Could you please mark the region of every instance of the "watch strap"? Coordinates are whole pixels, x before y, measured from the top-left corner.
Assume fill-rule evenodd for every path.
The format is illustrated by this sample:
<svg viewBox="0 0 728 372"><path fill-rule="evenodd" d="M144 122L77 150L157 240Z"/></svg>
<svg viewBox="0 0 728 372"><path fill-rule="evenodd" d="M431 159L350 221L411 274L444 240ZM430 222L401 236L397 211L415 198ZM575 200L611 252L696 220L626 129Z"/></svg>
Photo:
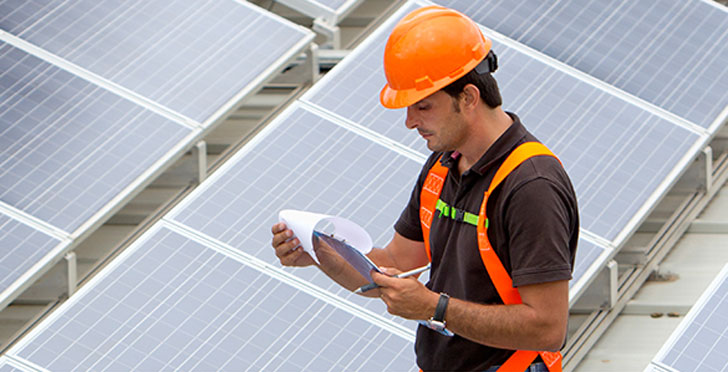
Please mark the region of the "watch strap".
<svg viewBox="0 0 728 372"><path fill-rule="evenodd" d="M440 293L440 295L435 311L434 315L432 319L439 322L444 322L444 319L446 311L450 296L445 293Z"/></svg>

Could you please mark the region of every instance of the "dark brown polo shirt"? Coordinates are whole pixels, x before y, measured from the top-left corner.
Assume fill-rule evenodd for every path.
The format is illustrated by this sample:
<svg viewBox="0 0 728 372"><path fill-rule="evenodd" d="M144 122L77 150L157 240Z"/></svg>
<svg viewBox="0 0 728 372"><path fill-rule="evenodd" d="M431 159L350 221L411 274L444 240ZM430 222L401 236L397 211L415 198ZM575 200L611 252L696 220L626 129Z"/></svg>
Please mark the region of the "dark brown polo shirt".
<svg viewBox="0 0 728 372"><path fill-rule="evenodd" d="M575 257L579 227L576 197L566 172L554 157L540 156L528 160L515 169L489 197L487 212L489 220L488 237L500 259L512 278L515 286L570 279ZM510 152L523 142L538 141L520 122L517 116L509 113L515 121L471 169L460 175L457 168L457 155L450 152L432 154L423 167L408 204L395 225L395 230L406 238L419 241L423 240L419 217L421 187L430 168L442 154L442 163L450 169L440 197L446 204L477 215L486 189L499 167ZM431 227L432 271L427 287L436 292L447 292L451 297L484 304L503 304L485 269L478 251L476 226L444 217L439 218L436 211ZM511 355L512 351L487 347L458 336L446 337L420 325L417 332L416 346L417 364L424 370L483 370L493 365L501 364Z"/></svg>

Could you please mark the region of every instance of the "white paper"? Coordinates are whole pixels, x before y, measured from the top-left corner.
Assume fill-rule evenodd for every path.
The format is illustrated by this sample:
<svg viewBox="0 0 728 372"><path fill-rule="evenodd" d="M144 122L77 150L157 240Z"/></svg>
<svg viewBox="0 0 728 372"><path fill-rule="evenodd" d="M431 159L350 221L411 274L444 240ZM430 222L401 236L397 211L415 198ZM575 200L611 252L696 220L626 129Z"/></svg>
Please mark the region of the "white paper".
<svg viewBox="0 0 728 372"><path fill-rule="evenodd" d="M335 216L321 214L303 211L286 209L279 212L279 220L287 225L287 227L293 231L294 236L298 237L304 250L309 253L314 260L318 263L319 262L313 248L313 231L318 224L324 222L330 222L334 227L334 236L339 239L344 239L346 243L355 248L363 254L367 254L371 251L373 244L371 238L365 230L357 224L347 219Z"/></svg>

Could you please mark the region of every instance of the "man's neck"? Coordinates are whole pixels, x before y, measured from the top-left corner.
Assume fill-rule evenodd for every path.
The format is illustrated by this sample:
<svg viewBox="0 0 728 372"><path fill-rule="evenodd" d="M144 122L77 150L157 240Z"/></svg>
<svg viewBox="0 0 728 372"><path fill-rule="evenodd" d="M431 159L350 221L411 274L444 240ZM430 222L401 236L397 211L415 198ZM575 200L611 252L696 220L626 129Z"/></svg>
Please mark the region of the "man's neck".
<svg viewBox="0 0 728 372"><path fill-rule="evenodd" d="M513 122L513 119L499 107L492 109L484 109L475 117L471 127L471 132L468 140L457 150L460 154L458 164L458 168L461 174L472 167L487 151L495 142L510 126Z"/></svg>

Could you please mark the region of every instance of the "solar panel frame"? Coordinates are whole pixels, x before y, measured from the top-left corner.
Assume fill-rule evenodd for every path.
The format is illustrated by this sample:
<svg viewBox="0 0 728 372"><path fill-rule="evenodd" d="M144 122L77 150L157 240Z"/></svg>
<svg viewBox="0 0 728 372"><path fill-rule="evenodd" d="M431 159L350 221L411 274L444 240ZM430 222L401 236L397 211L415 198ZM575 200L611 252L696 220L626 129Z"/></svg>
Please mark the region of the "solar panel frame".
<svg viewBox="0 0 728 372"><path fill-rule="evenodd" d="M669 371L699 371L716 370L722 366L724 371L728 361L728 264L726 264L711 283L705 290L657 353L645 371L653 369ZM692 348L691 352L700 353L695 359L685 354L688 348ZM712 345L704 345L705 338L709 331L713 334L707 337L712 339ZM684 355L687 359L680 359L681 363L687 361L688 365L676 366L677 358L682 358ZM711 329L707 324L712 321L717 323L718 329ZM704 364L707 358L711 357L718 360L711 360L712 364ZM666 361L667 357L674 357L671 361ZM717 352L723 353L716 357ZM712 314L705 314L711 310ZM672 353L678 353L677 357ZM697 364L689 364L693 361ZM700 337L704 338L696 341Z"/></svg>
<svg viewBox="0 0 728 372"><path fill-rule="evenodd" d="M313 363L310 368L337 370L359 369L368 367L386 368L388 363L395 363L396 368L414 366L411 341L352 314L344 309L288 287L292 284L272 274L264 267L251 266L237 256L197 238L190 232L161 221L156 224L6 353L9 357L45 368L88 369L118 368L130 360L138 365L125 365L131 369L148 367L158 370L164 366L186 369L194 368L219 369L225 366L206 364L215 359L217 364L222 352L231 359L244 356L243 351L251 351L251 339L242 340L240 334L256 332L255 350L260 350L251 358L273 357L259 364L249 363L253 369L301 369L299 362ZM330 337L322 333L323 327L330 329L337 325L346 327L338 332L362 332L361 340L337 335ZM267 300L273 313L267 317L240 305L240 300L255 307ZM279 324L271 321L280 321L291 325L284 332L262 335L263 328ZM333 361L320 355L321 351L343 350ZM309 305L293 306L292 297L308 297ZM306 334L297 322L287 323L289 318L298 318L310 333ZM265 294L265 298L245 295L249 291ZM154 333L168 339L162 342L152 340ZM175 321L184 309L194 311ZM187 272L204 270L204 278ZM232 300L222 296L231 290ZM195 337L201 337L205 342L195 343ZM350 359L342 358L352 352L356 353ZM213 308L216 320L209 320ZM304 318L311 311L319 315ZM236 286L248 287L239 292ZM316 339L314 346L305 343ZM217 270L208 270L210 265L216 266ZM312 353L318 357L304 359ZM172 302L165 305L164 296ZM380 357L373 358L376 349Z"/></svg>
<svg viewBox="0 0 728 372"><path fill-rule="evenodd" d="M35 370L22 365L22 364L15 360L4 355L0 357L0 372L34 372Z"/></svg>
<svg viewBox="0 0 728 372"><path fill-rule="evenodd" d="M614 248L595 239L586 234L582 233L579 240L574 265L571 281L569 283L569 306L574 305L579 298L585 293L599 272L615 254Z"/></svg>
<svg viewBox="0 0 728 372"><path fill-rule="evenodd" d="M496 30L594 76L690 120L713 133L725 122L728 99L718 94L728 88L728 75L720 62L720 56L712 57L716 52L728 57L728 20L726 8L712 1L636 2L622 1L610 3L569 1L563 2L522 2L516 5L505 2L475 2L456 0L433 0L433 2L460 10L488 28ZM693 84L697 81L712 86L723 85L712 90ZM696 25L687 23L689 18L701 21ZM665 81L672 81L671 85L656 89ZM700 43L697 38L713 37ZM705 11L714 8L715 12ZM630 35L639 35L636 39Z"/></svg>

